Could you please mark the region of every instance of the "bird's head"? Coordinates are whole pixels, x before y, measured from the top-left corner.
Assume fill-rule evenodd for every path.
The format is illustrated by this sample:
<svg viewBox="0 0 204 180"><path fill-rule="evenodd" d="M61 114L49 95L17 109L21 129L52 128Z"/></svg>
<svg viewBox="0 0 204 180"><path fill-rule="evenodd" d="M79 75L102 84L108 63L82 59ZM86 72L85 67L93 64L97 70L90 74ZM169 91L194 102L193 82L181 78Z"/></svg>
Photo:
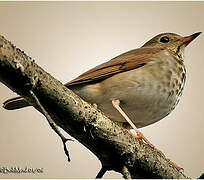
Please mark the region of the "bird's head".
<svg viewBox="0 0 204 180"><path fill-rule="evenodd" d="M163 33L158 35L154 37L143 45L142 47L147 47L162 48L167 49L171 51L181 57L183 56L184 48L193 40L202 33L200 31L189 36L183 37L177 34L173 33Z"/></svg>

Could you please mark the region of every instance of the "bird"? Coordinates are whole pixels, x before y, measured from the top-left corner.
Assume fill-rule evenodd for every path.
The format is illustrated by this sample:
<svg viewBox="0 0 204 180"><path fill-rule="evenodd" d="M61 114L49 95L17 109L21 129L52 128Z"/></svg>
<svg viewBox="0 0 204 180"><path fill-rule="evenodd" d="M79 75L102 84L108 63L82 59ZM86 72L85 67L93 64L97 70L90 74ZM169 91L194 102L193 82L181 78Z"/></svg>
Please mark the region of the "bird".
<svg viewBox="0 0 204 180"><path fill-rule="evenodd" d="M113 121L121 125L127 129L134 129L137 135L136 137L143 140L152 147L154 147L143 135L139 129L159 121L171 113L178 103L183 91L186 79L186 69L184 63L184 49L197 37L202 33L200 31L189 36L184 36L184 37L174 33L162 33L152 38L139 48L128 51L110 60L91 69L65 84L66 87L70 89L86 101L92 104L97 104L97 107L108 117ZM31 105L24 98L19 96L8 100L3 103L3 108L10 110L22 108Z"/></svg>

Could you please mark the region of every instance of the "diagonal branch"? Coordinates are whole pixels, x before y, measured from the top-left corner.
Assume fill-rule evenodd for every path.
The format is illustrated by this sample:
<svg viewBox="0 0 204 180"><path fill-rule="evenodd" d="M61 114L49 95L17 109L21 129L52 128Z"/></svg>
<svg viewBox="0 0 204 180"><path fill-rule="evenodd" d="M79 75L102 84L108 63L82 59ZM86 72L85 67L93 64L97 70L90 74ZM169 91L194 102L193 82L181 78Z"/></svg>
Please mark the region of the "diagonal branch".
<svg viewBox="0 0 204 180"><path fill-rule="evenodd" d="M103 167L102 167L98 173L96 177L97 178L102 178L105 173L106 173L107 169Z"/></svg>
<svg viewBox="0 0 204 180"><path fill-rule="evenodd" d="M126 178L177 178L187 178L183 173L178 171L170 165L166 159L160 155L147 145L131 136L128 132L104 116L102 112L91 105L84 101L61 83L41 68L29 57L22 51L14 46L8 41L4 37L0 36L0 81L17 93L22 96L32 105L38 110L42 111L33 99L30 93L31 89L45 110L49 114L56 125L61 127L68 133L75 138L96 155L102 164L103 170L114 170L121 173Z"/></svg>
<svg viewBox="0 0 204 180"><path fill-rule="evenodd" d="M70 162L71 161L68 150L67 150L66 146L66 142L69 141L73 141L72 139L68 139L63 136L63 133L62 135L59 129L53 120L41 104L36 96L32 91L33 90L30 90L30 94L33 99L41 112L43 113L52 129L59 135L62 141L64 149L65 154L67 157L68 158L68 162Z"/></svg>

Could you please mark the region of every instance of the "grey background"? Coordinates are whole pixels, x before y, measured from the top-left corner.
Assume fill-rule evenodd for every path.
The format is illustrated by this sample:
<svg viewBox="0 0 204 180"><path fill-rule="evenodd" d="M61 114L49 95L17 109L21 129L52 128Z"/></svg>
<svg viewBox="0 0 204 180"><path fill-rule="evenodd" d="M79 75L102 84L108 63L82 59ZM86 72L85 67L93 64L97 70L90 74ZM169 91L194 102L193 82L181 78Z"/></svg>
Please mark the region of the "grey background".
<svg viewBox="0 0 204 180"><path fill-rule="evenodd" d="M4 36L36 60L37 64L42 67L61 82L65 83L79 75L85 71L118 55L126 51L139 47L152 37L162 32L173 32L183 35L189 35L195 32L204 31L204 2L0 2L0 34ZM0 174L0 178L94 178L100 168L100 162L91 152L76 141L68 143L68 147L72 161L68 164L64 154L62 144L59 137L50 128L45 118L38 112L31 107L15 111L7 111L0 107L0 167L20 167L43 168L44 173L40 174ZM203 105L204 95L203 69L204 65L204 33L186 48L185 57L185 62L187 70L187 81L181 101L174 111L167 117L157 123L142 129L141 130L148 139L161 150L171 159L179 165L184 168L186 174L192 177L197 177L203 172L204 164L204 145L203 141L204 135ZM14 96L15 94L2 84L0 84L0 103L9 98ZM121 178L121 174L110 172L105 175L105 178Z"/></svg>

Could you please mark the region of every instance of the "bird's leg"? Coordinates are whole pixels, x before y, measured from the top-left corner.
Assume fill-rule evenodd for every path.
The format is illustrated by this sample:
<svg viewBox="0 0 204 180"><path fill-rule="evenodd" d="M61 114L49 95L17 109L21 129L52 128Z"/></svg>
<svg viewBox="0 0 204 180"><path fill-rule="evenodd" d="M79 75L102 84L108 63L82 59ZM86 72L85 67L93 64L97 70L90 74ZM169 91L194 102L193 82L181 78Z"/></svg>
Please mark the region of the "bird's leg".
<svg viewBox="0 0 204 180"><path fill-rule="evenodd" d="M136 132L137 134L136 138L139 139L140 139L144 140L147 144L153 148L157 149L154 147L155 146L151 144L143 135L139 130L130 119L121 108L120 105L120 101L118 100L112 100L112 104L115 109L119 111L119 112L125 119ZM160 153L162 152L158 150Z"/></svg>
<svg viewBox="0 0 204 180"><path fill-rule="evenodd" d="M121 108L120 105L120 100L112 100L112 104L115 109L119 111L119 112L125 119L136 132L137 134L136 138L139 139L141 139L156 151L161 155L174 167L179 171L180 171L183 169L181 168L176 164L169 159L166 158L165 155L152 144L147 140L134 124Z"/></svg>

